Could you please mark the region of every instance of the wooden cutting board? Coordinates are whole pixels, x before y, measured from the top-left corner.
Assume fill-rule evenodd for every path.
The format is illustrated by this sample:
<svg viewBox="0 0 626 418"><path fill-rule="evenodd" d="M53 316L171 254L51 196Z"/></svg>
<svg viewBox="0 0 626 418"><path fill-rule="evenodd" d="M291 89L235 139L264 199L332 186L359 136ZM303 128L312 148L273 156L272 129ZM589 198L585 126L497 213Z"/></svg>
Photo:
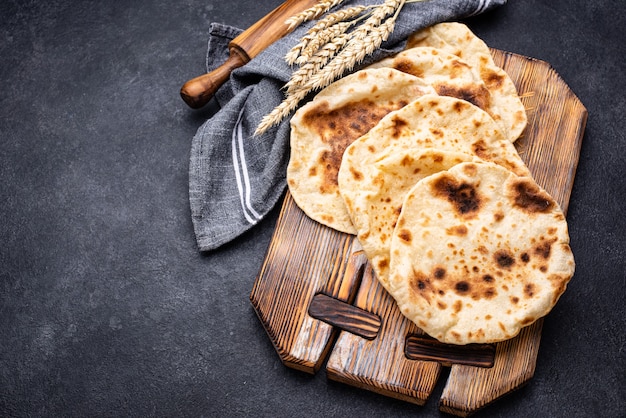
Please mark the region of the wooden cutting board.
<svg viewBox="0 0 626 418"><path fill-rule="evenodd" d="M460 346L442 344L427 336L415 325L402 316L395 303L378 282L356 238L321 225L306 216L287 193L265 258L251 293L250 300L281 360L286 366L315 374L326 360L327 378L422 406L434 389L443 367L451 367L439 403L439 410L460 416L467 416L528 382L534 373L542 329L542 319L523 329L517 337L501 343ZM556 72L547 62L493 49L494 62L507 72L515 84L528 115L528 127L515 145L536 180L567 210L587 118L586 109Z"/></svg>

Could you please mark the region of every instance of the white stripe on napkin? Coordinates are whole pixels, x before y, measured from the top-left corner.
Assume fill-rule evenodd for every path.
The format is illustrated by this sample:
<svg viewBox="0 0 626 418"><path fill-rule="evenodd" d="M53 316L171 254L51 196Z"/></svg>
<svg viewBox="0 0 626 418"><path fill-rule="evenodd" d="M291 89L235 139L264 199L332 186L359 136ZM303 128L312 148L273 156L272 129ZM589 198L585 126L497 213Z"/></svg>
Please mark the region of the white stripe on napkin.
<svg viewBox="0 0 626 418"><path fill-rule="evenodd" d="M488 0L481 0L478 5L475 11L470 14L469 16L474 16L484 12L487 8L489 5L490 1Z"/></svg>
<svg viewBox="0 0 626 418"><path fill-rule="evenodd" d="M242 210L247 221L251 224L255 224L263 217L255 211L251 204L250 196L251 194L251 189L243 145L243 136L241 124L243 119L243 115L245 107L243 107L240 112L234 129L232 135L232 143L231 145L233 162Z"/></svg>

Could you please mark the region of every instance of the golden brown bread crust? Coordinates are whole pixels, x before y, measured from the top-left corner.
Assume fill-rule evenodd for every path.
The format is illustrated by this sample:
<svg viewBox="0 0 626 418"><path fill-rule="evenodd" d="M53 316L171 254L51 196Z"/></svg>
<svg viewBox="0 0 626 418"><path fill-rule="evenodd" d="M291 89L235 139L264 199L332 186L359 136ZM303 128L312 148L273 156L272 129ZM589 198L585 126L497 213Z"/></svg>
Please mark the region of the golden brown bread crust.
<svg viewBox="0 0 626 418"><path fill-rule="evenodd" d="M468 154L437 149L408 148L393 153L378 161L359 166L359 162L346 157L341 167L339 178L340 190L353 223L357 230L357 236L373 268L380 283L387 289L389 285L388 275L389 271L391 238L406 194L418 181L431 175L450 168L459 163L478 159Z"/></svg>
<svg viewBox="0 0 626 418"><path fill-rule="evenodd" d="M477 76L483 81L491 96L493 112L489 112L495 120L501 124L507 138L512 142L519 138L527 124L527 117L525 109L519 97L515 86L509 76L502 69L495 65L488 46L465 25L457 22L444 22L424 29L413 34L407 41L407 50L418 47L433 47L437 49L457 56L471 67Z"/></svg>
<svg viewBox="0 0 626 418"><path fill-rule="evenodd" d="M320 92L313 101L302 107L292 118L291 155L287 175L288 185L295 201L309 217L332 228L357 235L383 287L395 298L402 313L432 336L444 342L458 344L494 342L512 338L523 328L549 312L565 289L575 269L564 215L554 200L536 184L512 143L526 126L526 112L508 75L494 65L488 47L462 24L440 24L415 34L408 43L411 48L340 80Z"/></svg>
<svg viewBox="0 0 626 418"><path fill-rule="evenodd" d="M337 175L345 148L359 137L370 130L385 115L406 105L414 99L425 94L435 94L434 89L419 78L388 68L363 70L347 76L324 89L310 102L299 109L291 119L291 153L287 173L287 181L289 189L296 203L312 219L340 231L352 234L356 233L350 219L338 189Z"/></svg>
<svg viewBox="0 0 626 418"><path fill-rule="evenodd" d="M361 144L348 147L344 159L349 157L361 165L382 158L398 149L413 148L431 148L468 154L504 166L519 175L530 175L528 169L520 157L512 143L505 138L495 121L485 112L470 103L463 100L445 96L424 95L402 108L385 116L375 127L358 139Z"/></svg>
<svg viewBox="0 0 626 418"><path fill-rule="evenodd" d="M556 201L529 177L519 177L496 164L467 162L420 181L407 195L391 243L390 291L402 312L430 335L441 341L456 344L497 342L514 337L521 328L530 324L549 312L565 289L574 272L574 259L570 247L566 220Z"/></svg>
<svg viewBox="0 0 626 418"><path fill-rule="evenodd" d="M424 95L401 109L385 116L374 128L351 144L345 152L339 174L339 189L364 250L370 259L379 281L387 289L389 285L388 276L390 260L390 241L404 196L414 184L425 177L450 168L460 162L486 160L494 161L521 175L529 175L528 170L510 142L503 137L496 124L487 113L465 101L450 97Z"/></svg>
<svg viewBox="0 0 626 418"><path fill-rule="evenodd" d="M508 130L508 126L502 122L501 109L497 108L489 90L475 69L455 55L440 49L424 46L408 49L388 58L371 65L370 68L388 67L421 78L427 83L431 85L439 95L458 98L469 102L487 112L494 120L500 124L500 128L505 134Z"/></svg>

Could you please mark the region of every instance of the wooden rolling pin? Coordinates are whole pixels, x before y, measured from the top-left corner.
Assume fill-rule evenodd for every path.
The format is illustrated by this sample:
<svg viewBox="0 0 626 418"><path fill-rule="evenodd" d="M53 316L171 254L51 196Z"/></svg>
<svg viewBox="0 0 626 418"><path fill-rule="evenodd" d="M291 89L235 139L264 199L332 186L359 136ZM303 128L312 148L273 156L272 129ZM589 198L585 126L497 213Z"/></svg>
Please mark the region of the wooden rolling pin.
<svg viewBox="0 0 626 418"><path fill-rule="evenodd" d="M180 90L181 98L192 108L197 109L207 104L216 91L229 77L233 70L244 65L270 45L290 32L289 26L284 22L290 17L311 7L316 4L319 0L287 0L235 38L229 44L229 58L219 67L213 71L187 81Z"/></svg>

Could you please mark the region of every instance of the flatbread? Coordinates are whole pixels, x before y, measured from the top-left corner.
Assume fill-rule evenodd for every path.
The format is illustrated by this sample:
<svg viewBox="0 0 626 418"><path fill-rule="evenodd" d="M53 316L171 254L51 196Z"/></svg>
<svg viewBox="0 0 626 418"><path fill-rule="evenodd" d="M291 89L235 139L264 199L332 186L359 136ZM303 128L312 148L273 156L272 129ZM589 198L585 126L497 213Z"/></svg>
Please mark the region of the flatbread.
<svg viewBox="0 0 626 418"><path fill-rule="evenodd" d="M388 67L422 78L426 82L432 85L436 92L440 95L454 97L468 101L488 113L498 124L502 132L508 137L509 126L506 115L502 115L511 109L500 109L492 98L491 93L480 76L479 71L471 66L456 55L441 49L421 46L408 49L388 58L379 61L371 66L375 68Z"/></svg>
<svg viewBox="0 0 626 418"><path fill-rule="evenodd" d="M410 189L420 180L431 175L450 168L462 162L477 160L477 158L464 153L428 149L408 148L394 153L372 164L363 165L346 155L339 171L339 188L353 223L357 231L357 237L375 272L378 280L385 288L389 288L388 271L389 273L391 238L404 198Z"/></svg>
<svg viewBox="0 0 626 418"><path fill-rule="evenodd" d="M311 218L336 230L352 234L356 233L338 189L337 176L345 148L362 135L366 133L382 118L390 112L401 108L424 94L436 94L432 87L417 77L389 68L379 68L359 71L340 79L323 90L310 102L301 107L291 119L291 152L287 172L287 184L296 204Z"/></svg>
<svg viewBox="0 0 626 418"><path fill-rule="evenodd" d="M506 136L511 141L515 141L522 133L527 124L527 116L514 84L505 71L495 65L488 46L465 25L457 22L444 22L424 29L415 33L408 38L406 48L425 47L433 47L447 52L457 56L472 67L484 82L491 95L494 107L500 110L500 114L494 114L493 118L500 118L507 127Z"/></svg>
<svg viewBox="0 0 626 418"><path fill-rule="evenodd" d="M485 112L466 101L446 96L423 95L401 109L385 116L377 125L347 148L344 158L350 158L364 166L383 158L399 149L414 148L421 149L430 148L467 154L501 165L519 175L531 175L512 143L505 138L492 118ZM360 174L356 171L353 175Z"/></svg>
<svg viewBox="0 0 626 418"><path fill-rule="evenodd" d="M430 335L442 342L457 344L497 342L515 337L521 329L547 314L557 302L574 272L575 262L570 248L566 219L556 201L529 177L520 177L495 164L470 162L457 165L447 171L433 175L417 183L406 197L391 241L390 293L396 300L402 313Z"/></svg>

